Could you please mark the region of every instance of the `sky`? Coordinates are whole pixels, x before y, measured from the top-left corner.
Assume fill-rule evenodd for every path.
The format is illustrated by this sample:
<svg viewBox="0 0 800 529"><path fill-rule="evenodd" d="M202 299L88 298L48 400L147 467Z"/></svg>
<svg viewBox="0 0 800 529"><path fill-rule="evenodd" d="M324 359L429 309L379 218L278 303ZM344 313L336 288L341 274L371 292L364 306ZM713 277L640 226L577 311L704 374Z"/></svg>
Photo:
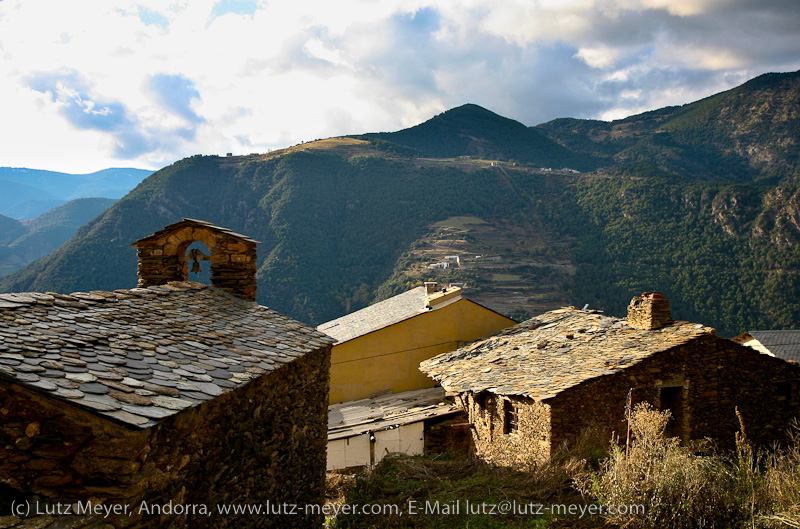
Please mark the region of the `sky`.
<svg viewBox="0 0 800 529"><path fill-rule="evenodd" d="M141 0L0 0L0 166L37 168L84 174L113 166L159 169L189 155L262 152L338 135L400 130L417 124L451 108L470 102L531 126L560 117L615 119L662 107L689 103L738 85L762 73L800 70L800 3L796 0Z"/></svg>

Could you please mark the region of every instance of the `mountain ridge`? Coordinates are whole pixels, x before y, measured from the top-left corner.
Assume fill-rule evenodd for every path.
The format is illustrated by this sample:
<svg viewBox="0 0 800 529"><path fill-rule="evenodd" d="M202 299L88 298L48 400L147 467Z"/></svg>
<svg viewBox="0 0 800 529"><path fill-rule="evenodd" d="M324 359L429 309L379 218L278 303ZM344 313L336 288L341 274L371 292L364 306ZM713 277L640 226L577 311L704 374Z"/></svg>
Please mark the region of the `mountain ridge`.
<svg viewBox="0 0 800 529"><path fill-rule="evenodd" d="M101 198L85 198L70 201L56 207L32 219L19 221L0 215L0 249L0 277L7 275L38 259L51 253L72 237L79 228L113 204L117 200Z"/></svg>
<svg viewBox="0 0 800 529"><path fill-rule="evenodd" d="M0 167L0 213L22 220L35 217L56 206L78 198L93 198L100 197L116 199L120 198L137 185L154 171L130 168L110 168L86 174L75 174L53 171L25 168Z"/></svg>
<svg viewBox="0 0 800 529"><path fill-rule="evenodd" d="M800 152L800 71L782 74L763 74L735 88L680 106L667 107L609 122L562 118L532 127L559 143L580 152L598 157L620 174L628 167L638 163L649 166L651 172L688 176L714 181L754 181L772 184L799 176Z"/></svg>
<svg viewBox="0 0 800 529"><path fill-rule="evenodd" d="M446 111L418 125L392 133L370 133L354 137L369 139L379 139L414 149L426 156L437 158L454 158L460 156L470 156L507 161L517 161L561 168L567 166L580 170L589 170L595 168L594 159L577 157L568 149L558 144L544 135L514 120L503 117L489 110L474 104L466 104Z"/></svg>
<svg viewBox="0 0 800 529"><path fill-rule="evenodd" d="M756 108L752 122L770 131L764 108L783 109L794 102L797 74L762 79L731 99L730 91L684 107L661 109L613 122L566 120L536 126L551 136L537 146L562 142L543 159L533 154L542 134L525 132L502 149L507 132L531 129L473 104L459 107L398 133L375 133L311 142L273 153L239 157L196 156L179 161L154 173L118 202L82 228L56 252L0 280L3 291L46 290L63 291L128 288L136 284L136 257L130 243L184 217L201 218L260 240L258 268L259 302L308 323L321 323L428 280L464 282L467 296L491 307L519 307L518 318L569 303L622 314L630 298L646 290L663 290L671 300L675 317L711 324L725 336L755 328L789 328L800 324L800 224L800 185L795 177L797 164L791 140L772 153L771 166L744 165L740 158L699 159L687 166L687 155L732 148L691 144L698 131L712 131L723 108L736 118L719 126L715 137L743 118L745 108ZM568 150L575 156L592 149L584 164L603 162L594 173L558 170L580 167L548 163ZM452 253L463 255L464 266L457 269L431 269L430 265ZM744 130L753 152L770 147L773 137ZM782 113L787 123L774 127L780 139L793 129L796 118L791 108ZM674 128L665 134L657 129L671 122ZM436 145L426 147L427 140L441 135Z"/></svg>

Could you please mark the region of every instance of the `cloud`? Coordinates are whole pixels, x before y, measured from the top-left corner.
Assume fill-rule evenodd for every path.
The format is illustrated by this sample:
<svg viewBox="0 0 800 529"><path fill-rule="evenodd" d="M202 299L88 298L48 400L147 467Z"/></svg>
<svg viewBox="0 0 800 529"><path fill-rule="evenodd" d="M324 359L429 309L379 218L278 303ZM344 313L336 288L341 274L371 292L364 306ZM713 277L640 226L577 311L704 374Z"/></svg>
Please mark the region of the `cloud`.
<svg viewBox="0 0 800 529"><path fill-rule="evenodd" d="M181 117L191 124L196 125L206 121L194 111L191 105L193 100L200 98L200 94L193 81L181 75L157 74L150 77L148 86L160 104L169 111Z"/></svg>
<svg viewBox="0 0 800 529"><path fill-rule="evenodd" d="M93 97L90 93L90 85L84 78L75 72L57 73L38 73L31 76L28 81L28 86L32 89L47 95L57 104L63 116L74 126L81 129L91 129L108 132L118 131L134 125L134 121L130 118L124 105L116 101L106 101Z"/></svg>
<svg viewBox="0 0 800 529"><path fill-rule="evenodd" d="M93 92L93 86L83 75L73 71L43 72L31 75L27 80L28 87L48 97L55 105L61 115L75 128L102 133L108 138L113 157L121 159L133 159L160 149L176 147L176 138L185 141L194 140L196 133L195 126L205 121L191 109L190 101L200 95L190 81L180 76L160 74L150 77L149 86L160 104L192 125L188 127L163 125L157 122L146 127L123 103L97 96Z"/></svg>
<svg viewBox="0 0 800 529"><path fill-rule="evenodd" d="M691 101L722 91L764 72L800 70L800 7L795 0L512 0L340 0L334 3L305 0L109 0L88 3L79 11L59 0L0 0L0 113L11 122L35 124L35 130L0 131L6 153L22 165L26 156L40 164L42 149L53 152L51 164L107 164L120 157L129 163L154 168L189 154L264 151L313 139L350 133L396 130L416 124L454 106L472 102L531 126L558 117L609 118Z"/></svg>

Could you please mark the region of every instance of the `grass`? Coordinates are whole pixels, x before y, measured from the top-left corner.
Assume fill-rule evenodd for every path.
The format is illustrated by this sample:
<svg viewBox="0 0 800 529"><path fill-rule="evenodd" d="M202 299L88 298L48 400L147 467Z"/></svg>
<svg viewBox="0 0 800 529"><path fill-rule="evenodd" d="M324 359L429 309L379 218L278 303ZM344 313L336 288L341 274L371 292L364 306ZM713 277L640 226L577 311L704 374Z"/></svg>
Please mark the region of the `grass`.
<svg viewBox="0 0 800 529"><path fill-rule="evenodd" d="M495 467L476 459L449 457L418 457L400 456L385 458L378 466L338 479L338 501L347 505L396 505L395 512L376 514L347 514L328 521L328 527L361 529L382 528L440 528L461 527L495 529L537 528L542 529L584 528L664 529L741 528L761 529L800 528L800 424L795 424L790 444L761 451L750 445L743 426L737 437L736 453L701 455L663 434L670 414L639 404L631 414L632 440L628 452L614 439L610 445L596 432L588 431L572 446L564 446L548 462L532 463L525 468ZM618 515L598 515L558 514L549 507L555 505L573 505L582 509L624 505L644 505L644 512ZM518 512L503 514L475 511L477 505L498 505L512 501Z"/></svg>
<svg viewBox="0 0 800 529"><path fill-rule="evenodd" d="M666 438L663 431L670 417L668 412L657 411L648 404L639 404L632 413L630 423L634 438L627 453L615 443L597 471L585 471L575 476L578 489L606 505L646 505L645 514L612 516L609 520L631 529L644 528L755 528L800 527L800 436L797 427L790 444L782 449L774 448L769 451L755 449L746 438L744 424L736 437L736 454L699 455L689 447L681 445L676 438Z"/></svg>
<svg viewBox="0 0 800 529"><path fill-rule="evenodd" d="M375 515L346 515L330 521L328 526L338 528L438 528L465 527L478 529L555 528L579 527L589 529L604 526L605 520L595 517L581 519L577 516L553 513L550 507L555 504L585 505L590 504L572 485L572 475L584 468L588 461L596 461L599 443L597 436L587 435L573 447L567 447L556 455L550 463L521 469L493 466L474 458L440 456L436 457L400 456L386 458L376 467L357 473L344 489L343 501L349 504L390 505L398 507L398 512ZM512 511L500 512L511 505Z"/></svg>
<svg viewBox="0 0 800 529"><path fill-rule="evenodd" d="M502 281L506 282L513 281L518 281L522 280L522 276L516 274L498 273L494 273L492 276L492 281Z"/></svg>
<svg viewBox="0 0 800 529"><path fill-rule="evenodd" d="M466 231L470 231L468 226L473 225L486 224L486 221L474 216L455 216L433 224L434 227L450 227Z"/></svg>

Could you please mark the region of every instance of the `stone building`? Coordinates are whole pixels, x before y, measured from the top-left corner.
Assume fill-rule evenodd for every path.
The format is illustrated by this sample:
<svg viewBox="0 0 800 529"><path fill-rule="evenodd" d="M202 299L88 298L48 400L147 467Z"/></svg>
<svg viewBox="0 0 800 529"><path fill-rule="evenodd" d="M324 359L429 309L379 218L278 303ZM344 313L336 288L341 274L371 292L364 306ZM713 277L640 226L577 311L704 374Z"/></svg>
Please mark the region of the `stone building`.
<svg viewBox="0 0 800 529"><path fill-rule="evenodd" d="M782 437L793 418L800 414L800 366L717 337L712 328L671 319L668 302L661 294L647 293L632 300L627 320L605 316L596 312L567 308L548 312L480 341L422 362L420 369L439 382L448 393L457 395L469 416L476 453L497 464L516 465L547 458L564 442L573 440L589 426L626 437L625 407L630 390L633 404L644 401L671 411L672 417L667 433L682 440L714 438L724 447L732 446L739 425L735 411L738 407L752 440L766 444Z"/></svg>
<svg viewBox="0 0 800 529"><path fill-rule="evenodd" d="M209 223L186 219L138 242L140 288L72 294L34 293L0 295L0 527L141 528L188 527L308 527L322 524L322 514L259 516L217 512L232 506L266 506L281 504L321 504L324 500L327 400L331 339L322 333L255 303L255 241ZM186 281L186 249L195 240L208 246L212 267L211 286ZM20 511L7 512L11 502L30 506L35 520L19 520Z"/></svg>

